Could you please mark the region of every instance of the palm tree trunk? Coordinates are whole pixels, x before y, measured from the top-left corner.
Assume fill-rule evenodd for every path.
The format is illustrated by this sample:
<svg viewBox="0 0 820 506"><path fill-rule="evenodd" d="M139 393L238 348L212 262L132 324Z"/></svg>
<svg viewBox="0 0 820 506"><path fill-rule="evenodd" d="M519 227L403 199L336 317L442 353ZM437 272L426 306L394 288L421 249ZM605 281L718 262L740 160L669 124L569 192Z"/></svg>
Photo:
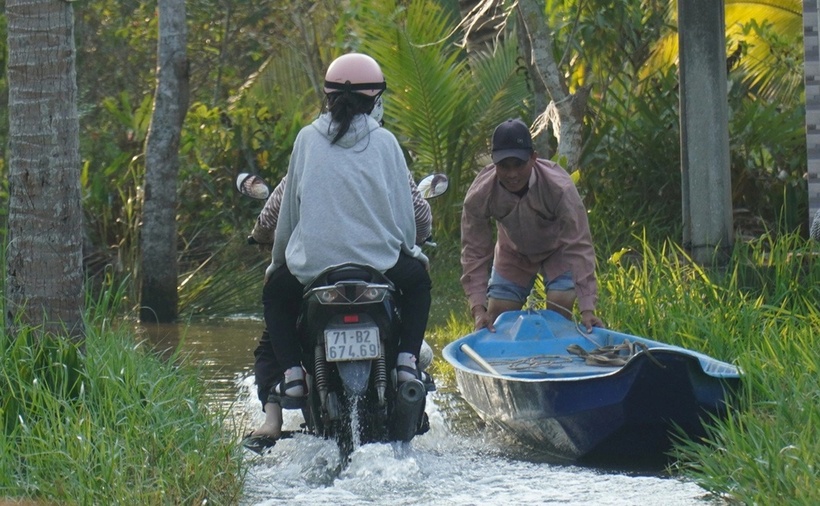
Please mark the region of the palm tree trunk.
<svg viewBox="0 0 820 506"><path fill-rule="evenodd" d="M79 142L73 6L69 3L50 0L7 0L5 13L8 25L9 141L9 199L6 295L6 323L12 333L18 324L39 327L44 334L63 335L81 342L84 335L84 301L82 259L82 223Z"/></svg>
<svg viewBox="0 0 820 506"><path fill-rule="evenodd" d="M551 158L554 154L553 149L550 143L550 131L548 122L540 121L536 123L535 119L540 118L542 111L546 111L549 105L549 95L542 79L538 78L528 80L529 85L532 86L534 105L534 110L537 111L536 118L531 118L530 123L535 123L535 127L533 133L533 146L540 157L545 158ZM517 34L518 38L519 53L523 55L528 55L532 54L532 48L525 29L520 29ZM526 69L528 76L533 76L538 74L530 58L522 58L522 62ZM525 26L519 9L518 12L518 20L519 26Z"/></svg>

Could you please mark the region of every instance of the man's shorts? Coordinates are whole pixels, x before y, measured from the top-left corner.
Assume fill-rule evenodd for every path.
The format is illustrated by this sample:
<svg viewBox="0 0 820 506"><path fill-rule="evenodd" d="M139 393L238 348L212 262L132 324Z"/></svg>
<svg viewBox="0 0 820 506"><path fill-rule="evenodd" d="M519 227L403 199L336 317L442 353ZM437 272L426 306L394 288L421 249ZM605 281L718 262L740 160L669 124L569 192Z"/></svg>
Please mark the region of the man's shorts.
<svg viewBox="0 0 820 506"><path fill-rule="evenodd" d="M534 285L536 277L534 275L528 286L521 286L503 277L492 267L488 290L488 297L494 299L515 301L525 303ZM568 271L546 283L546 291L567 291L575 288L571 272Z"/></svg>

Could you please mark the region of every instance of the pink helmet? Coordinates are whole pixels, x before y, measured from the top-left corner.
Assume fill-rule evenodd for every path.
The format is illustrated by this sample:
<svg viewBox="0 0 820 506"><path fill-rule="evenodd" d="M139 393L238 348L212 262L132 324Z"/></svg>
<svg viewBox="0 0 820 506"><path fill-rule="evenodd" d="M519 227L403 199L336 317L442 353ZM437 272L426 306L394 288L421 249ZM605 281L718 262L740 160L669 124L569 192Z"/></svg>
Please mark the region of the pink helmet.
<svg viewBox="0 0 820 506"><path fill-rule="evenodd" d="M380 95L386 88L386 81L378 64L372 57L359 53L348 53L337 58L329 66L325 77L324 90L325 94L347 90L373 97Z"/></svg>

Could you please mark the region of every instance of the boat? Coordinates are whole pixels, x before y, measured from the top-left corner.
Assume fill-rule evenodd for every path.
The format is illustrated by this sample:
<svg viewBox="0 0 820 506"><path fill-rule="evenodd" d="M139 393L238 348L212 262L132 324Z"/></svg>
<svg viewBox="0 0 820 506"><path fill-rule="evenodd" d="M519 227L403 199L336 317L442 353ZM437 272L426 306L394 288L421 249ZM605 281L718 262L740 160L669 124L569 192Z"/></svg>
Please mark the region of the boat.
<svg viewBox="0 0 820 506"><path fill-rule="evenodd" d="M590 332L550 309L503 312L494 323L495 333L483 328L447 344L442 351L443 357L454 367L458 392L485 423L500 428L500 432L543 456L546 461L608 467L652 467L666 465L675 438L697 439L704 436L706 424L725 415L739 392L742 372L736 366L684 348L612 330L595 328Z"/></svg>

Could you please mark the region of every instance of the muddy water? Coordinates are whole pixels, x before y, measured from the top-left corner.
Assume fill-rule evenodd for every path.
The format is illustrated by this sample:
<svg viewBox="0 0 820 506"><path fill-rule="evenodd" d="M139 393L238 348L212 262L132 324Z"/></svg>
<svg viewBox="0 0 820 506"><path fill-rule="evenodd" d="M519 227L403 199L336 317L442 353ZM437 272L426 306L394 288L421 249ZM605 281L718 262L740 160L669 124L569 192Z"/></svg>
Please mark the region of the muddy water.
<svg viewBox="0 0 820 506"><path fill-rule="evenodd" d="M372 444L356 449L350 464L343 469L334 443L299 434L292 439L280 441L269 453L261 457L248 453L250 468L241 505L270 506L282 504L311 505L419 504L424 505L551 504L574 505L691 505L720 504L694 483L655 475L608 472L586 468L552 465L517 451L514 445L505 444L503 435L488 432L452 386L438 381L439 390L427 397L432 429L409 444ZM253 385L252 354L262 329L262 322L247 317L230 320L153 328L151 339L161 348L171 348L180 343L192 360L202 365L213 403L229 410L239 434L261 422L262 416ZM296 429L301 421L295 412L286 412L285 428Z"/></svg>

